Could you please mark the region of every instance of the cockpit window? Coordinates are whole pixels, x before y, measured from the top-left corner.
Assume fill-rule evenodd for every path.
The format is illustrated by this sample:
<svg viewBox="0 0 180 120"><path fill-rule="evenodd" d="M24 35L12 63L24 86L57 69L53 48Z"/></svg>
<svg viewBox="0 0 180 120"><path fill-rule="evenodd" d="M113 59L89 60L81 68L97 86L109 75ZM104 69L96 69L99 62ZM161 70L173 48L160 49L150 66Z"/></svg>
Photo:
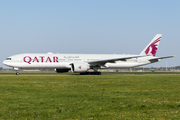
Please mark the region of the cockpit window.
<svg viewBox="0 0 180 120"><path fill-rule="evenodd" d="M11 60L11 58L6 58L6 60Z"/></svg>

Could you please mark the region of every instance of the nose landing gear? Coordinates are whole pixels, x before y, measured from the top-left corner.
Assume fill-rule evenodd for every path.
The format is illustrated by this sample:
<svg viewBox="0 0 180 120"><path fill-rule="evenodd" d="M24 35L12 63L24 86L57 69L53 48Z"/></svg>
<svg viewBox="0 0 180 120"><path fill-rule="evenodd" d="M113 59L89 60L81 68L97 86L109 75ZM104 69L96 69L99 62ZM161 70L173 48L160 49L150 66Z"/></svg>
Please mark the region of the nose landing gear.
<svg viewBox="0 0 180 120"><path fill-rule="evenodd" d="M21 74L18 72L19 68L14 68L15 72L16 70L16 75L17 75Z"/></svg>
<svg viewBox="0 0 180 120"><path fill-rule="evenodd" d="M19 75L21 73L17 72L16 71L16 75Z"/></svg>

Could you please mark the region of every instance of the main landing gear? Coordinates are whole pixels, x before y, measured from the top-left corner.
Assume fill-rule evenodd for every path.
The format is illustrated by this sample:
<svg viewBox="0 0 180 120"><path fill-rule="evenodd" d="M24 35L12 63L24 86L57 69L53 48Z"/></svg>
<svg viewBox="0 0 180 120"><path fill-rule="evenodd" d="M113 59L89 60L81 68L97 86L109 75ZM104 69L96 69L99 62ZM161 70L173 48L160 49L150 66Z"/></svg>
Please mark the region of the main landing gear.
<svg viewBox="0 0 180 120"><path fill-rule="evenodd" d="M101 75L101 72L86 72L84 73L80 73L80 75Z"/></svg>
<svg viewBox="0 0 180 120"><path fill-rule="evenodd" d="M87 71L83 73L80 73L80 75L101 75L101 72L98 72L98 67L93 67L92 70L93 68L94 72L91 72Z"/></svg>

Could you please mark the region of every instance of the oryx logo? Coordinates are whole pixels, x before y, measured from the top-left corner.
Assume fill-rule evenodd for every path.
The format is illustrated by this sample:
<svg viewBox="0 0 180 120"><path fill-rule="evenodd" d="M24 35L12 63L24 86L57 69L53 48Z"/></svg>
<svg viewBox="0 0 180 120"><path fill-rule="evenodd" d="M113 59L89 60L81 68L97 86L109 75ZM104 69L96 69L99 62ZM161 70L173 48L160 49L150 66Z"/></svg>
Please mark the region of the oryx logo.
<svg viewBox="0 0 180 120"><path fill-rule="evenodd" d="M146 55L153 55L155 57L158 47L161 37L160 37L157 39L150 45L149 46L146 50L146 52L145 50Z"/></svg>
<svg viewBox="0 0 180 120"><path fill-rule="evenodd" d="M81 69L81 66L77 67L80 69Z"/></svg>

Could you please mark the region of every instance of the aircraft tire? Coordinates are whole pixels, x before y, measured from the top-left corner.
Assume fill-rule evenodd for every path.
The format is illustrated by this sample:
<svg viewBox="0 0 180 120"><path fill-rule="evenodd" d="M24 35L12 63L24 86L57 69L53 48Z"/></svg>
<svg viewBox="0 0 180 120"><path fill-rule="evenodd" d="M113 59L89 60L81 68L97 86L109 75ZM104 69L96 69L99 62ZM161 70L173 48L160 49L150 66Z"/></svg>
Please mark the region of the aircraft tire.
<svg viewBox="0 0 180 120"><path fill-rule="evenodd" d="M84 72L86 73L80 73L80 75L89 75L89 72Z"/></svg>
<svg viewBox="0 0 180 120"><path fill-rule="evenodd" d="M21 73L17 72L16 75L19 75Z"/></svg>
<svg viewBox="0 0 180 120"><path fill-rule="evenodd" d="M91 72L91 75L95 75L95 72Z"/></svg>
<svg viewBox="0 0 180 120"><path fill-rule="evenodd" d="M80 73L80 75L101 75L101 72L86 72L84 73Z"/></svg>

